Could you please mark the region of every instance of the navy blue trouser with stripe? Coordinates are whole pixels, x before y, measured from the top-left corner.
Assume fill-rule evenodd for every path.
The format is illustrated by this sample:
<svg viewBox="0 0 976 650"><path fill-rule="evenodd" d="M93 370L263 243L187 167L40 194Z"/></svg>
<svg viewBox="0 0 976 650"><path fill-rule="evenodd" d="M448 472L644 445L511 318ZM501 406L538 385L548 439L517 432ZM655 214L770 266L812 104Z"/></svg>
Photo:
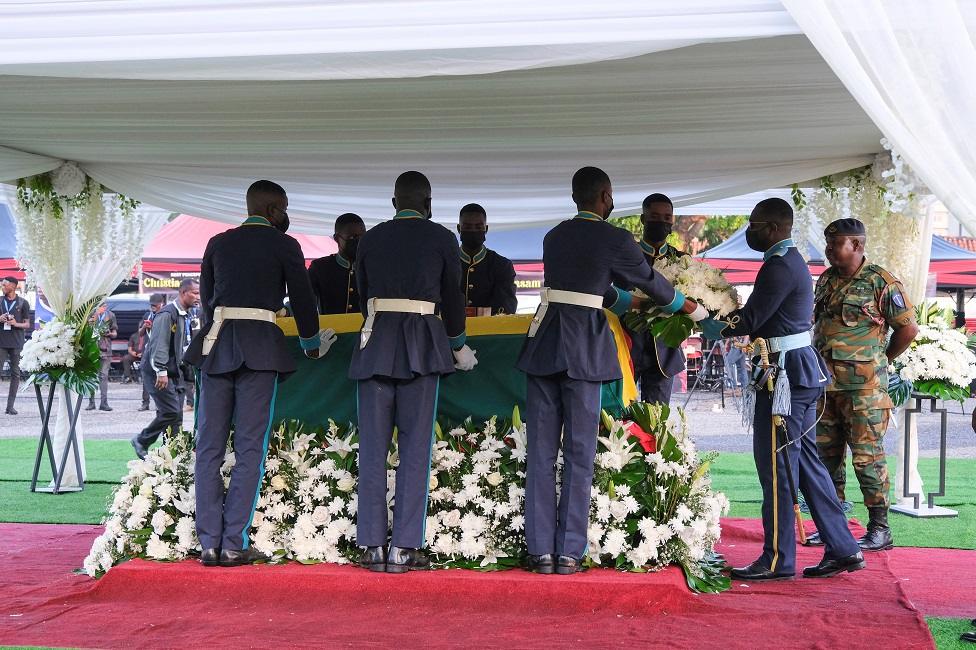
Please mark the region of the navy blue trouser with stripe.
<svg viewBox="0 0 976 650"><path fill-rule="evenodd" d="M360 436L357 529L358 546L386 546L388 527L387 486L387 458L395 426L397 430L399 463L396 474L391 544L403 548L420 548L424 546L434 422L440 375L422 375L409 380L379 377L358 381L358 416Z"/></svg>
<svg viewBox="0 0 976 650"><path fill-rule="evenodd" d="M785 418L789 440L800 441L788 447L793 476L806 499L813 519L825 545L825 558L838 559L852 555L860 550L847 525L847 521L827 470L819 458L815 439L816 403L822 392L821 388L791 387L791 414ZM759 389L756 396L756 408L754 418L754 456L763 493L762 513L764 532L764 544L760 563L776 573L795 573L796 541L793 502L786 470L784 450L777 454L776 449L787 441L781 439L777 441L771 414L772 401L769 391Z"/></svg>
<svg viewBox="0 0 976 650"><path fill-rule="evenodd" d="M198 537L203 548L220 548L228 550L244 550L250 545L248 536L262 481L272 422L278 375L273 371L257 371L242 368L230 373L216 374L200 373L200 388L198 408L195 475L196 487L196 524ZM226 494L220 473L232 422L234 426L233 449L236 460Z"/></svg>
<svg viewBox="0 0 976 650"><path fill-rule="evenodd" d="M548 376L527 375L526 423L527 429L527 457L525 511L525 526L528 553L533 555L556 554L581 558L586 551L590 504L601 404L601 382L571 379L566 373ZM559 501L557 507L555 463L561 445L564 461Z"/></svg>

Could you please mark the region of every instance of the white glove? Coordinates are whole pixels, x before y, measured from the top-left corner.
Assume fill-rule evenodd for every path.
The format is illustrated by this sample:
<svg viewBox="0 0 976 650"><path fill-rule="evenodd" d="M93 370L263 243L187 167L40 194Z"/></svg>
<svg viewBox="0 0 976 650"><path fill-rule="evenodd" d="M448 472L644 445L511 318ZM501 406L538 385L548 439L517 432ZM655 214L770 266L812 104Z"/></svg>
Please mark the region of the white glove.
<svg viewBox="0 0 976 650"><path fill-rule="evenodd" d="M465 344L462 348L453 351L453 354L456 361L455 366L456 369L464 371L470 371L476 366L478 362L475 355L475 351Z"/></svg>
<svg viewBox="0 0 976 650"><path fill-rule="evenodd" d="M327 328L329 329L320 330L319 334L320 340L320 345L318 349L318 356L315 358L321 358L325 356L333 344L338 339L333 328Z"/></svg>
<svg viewBox="0 0 976 650"><path fill-rule="evenodd" d="M708 311L700 304L697 304L695 310L688 315L694 322L698 322L708 317L709 315Z"/></svg>

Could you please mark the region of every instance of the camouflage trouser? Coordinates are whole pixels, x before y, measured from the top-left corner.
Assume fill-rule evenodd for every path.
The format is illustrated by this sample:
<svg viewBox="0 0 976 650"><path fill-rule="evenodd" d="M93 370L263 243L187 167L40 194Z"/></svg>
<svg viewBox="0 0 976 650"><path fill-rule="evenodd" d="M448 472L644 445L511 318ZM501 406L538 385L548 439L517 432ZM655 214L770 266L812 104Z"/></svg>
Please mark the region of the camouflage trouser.
<svg viewBox="0 0 976 650"><path fill-rule="evenodd" d="M817 445L819 455L831 476L840 500L845 500L846 466L846 449L850 446L854 468L864 499L865 506L889 506L889 480L883 444L883 437L888 425L890 410L887 406L890 402L885 394L877 391L827 391L818 406L818 411L822 410L823 414L817 426Z"/></svg>

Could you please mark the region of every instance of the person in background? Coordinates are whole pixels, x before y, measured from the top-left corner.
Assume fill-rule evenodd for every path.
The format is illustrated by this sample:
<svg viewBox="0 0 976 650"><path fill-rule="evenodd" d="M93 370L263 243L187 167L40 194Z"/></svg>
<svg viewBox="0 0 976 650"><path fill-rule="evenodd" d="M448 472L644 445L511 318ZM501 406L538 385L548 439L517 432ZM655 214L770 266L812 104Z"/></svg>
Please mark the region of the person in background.
<svg viewBox="0 0 976 650"><path fill-rule="evenodd" d="M91 321L98 335L98 344L101 364L99 376L99 387L100 401L99 410L106 411L112 411L107 399L110 369L112 360L112 341L118 334L117 316L103 302L92 316ZM89 401L86 411L96 410L94 396Z"/></svg>
<svg viewBox="0 0 976 650"><path fill-rule="evenodd" d="M747 344L748 337L734 337L724 341L724 353L725 371L726 375L730 380L734 389L743 390L748 383L747 359L744 351L738 346Z"/></svg>
<svg viewBox="0 0 976 650"><path fill-rule="evenodd" d="M337 253L314 260L309 267L308 273L313 290L317 298L320 314L335 314L356 313L360 311L359 293L355 276L355 268L359 243L366 230L362 217L353 213L344 213L336 219L333 237L339 248Z"/></svg>
<svg viewBox="0 0 976 650"><path fill-rule="evenodd" d="M141 366L143 380L156 406L157 414L153 421L130 441L138 457L145 458L149 448L165 430L171 427L180 428L183 421L179 394L185 390L181 368L189 334L187 311L199 300L200 290L197 280L187 278L182 281L177 299L162 308L154 317L149 343L144 352L145 361Z"/></svg>
<svg viewBox="0 0 976 650"><path fill-rule="evenodd" d="M127 354L122 360L124 383L130 383L138 380L142 386L142 403L138 411L147 411L149 407L149 395L147 383L143 379L140 369L145 349L149 342L153 320L145 320L134 334L129 338Z"/></svg>
<svg viewBox="0 0 976 650"><path fill-rule="evenodd" d="M196 382L195 373L193 367L185 362L181 363L181 372L184 382L185 390L181 395L181 402L185 411L191 411L195 408L196 402ZM200 331L200 314L201 312L199 304L195 304L187 310L186 326L187 332L187 336L184 343L184 353L193 337Z"/></svg>
<svg viewBox="0 0 976 650"><path fill-rule="evenodd" d="M462 265L461 289L465 296L465 304L468 309L475 312L467 315L476 315L477 309L490 309L492 315L501 314L514 314L517 310L517 302L515 284L515 271L512 262L484 245L488 228L485 208L475 203L471 203L461 208L457 227L461 243L459 252Z"/></svg>
<svg viewBox="0 0 976 650"><path fill-rule="evenodd" d="M10 365L10 384L5 412L9 415L18 415L15 406L16 395L20 382L20 355L25 342L25 332L30 326L30 308L26 300L17 294L19 279L7 275L2 282L3 301L0 316L0 370L6 360Z"/></svg>
<svg viewBox="0 0 976 650"><path fill-rule="evenodd" d="M686 361L682 348L672 348L655 338L650 331L635 332L627 330L632 342L631 354L640 388L641 400L645 402L669 404L675 376L685 369ZM659 260L670 262L688 254L671 246L667 240L673 229L675 220L672 201L665 194L653 193L645 198L642 205L641 221L643 225L643 234L639 245L648 265L652 266Z"/></svg>
<svg viewBox="0 0 976 650"><path fill-rule="evenodd" d="M160 293L155 293L150 295L149 306L149 311L147 311L143 317L143 320L152 320L157 312L165 305L166 301L165 295Z"/></svg>

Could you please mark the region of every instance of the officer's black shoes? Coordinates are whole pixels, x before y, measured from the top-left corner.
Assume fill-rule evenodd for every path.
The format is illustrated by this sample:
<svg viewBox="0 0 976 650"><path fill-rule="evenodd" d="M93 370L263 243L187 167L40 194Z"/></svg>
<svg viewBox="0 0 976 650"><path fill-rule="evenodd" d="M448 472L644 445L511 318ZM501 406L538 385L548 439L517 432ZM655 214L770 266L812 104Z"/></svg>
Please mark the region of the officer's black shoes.
<svg viewBox="0 0 976 650"><path fill-rule="evenodd" d="M139 458L143 460L146 458L148 451L147 447L140 442L138 434L129 440L136 454Z"/></svg>
<svg viewBox="0 0 976 650"><path fill-rule="evenodd" d="M104 403L99 406L99 410L108 412L113 411L113 408L108 405L107 403Z"/></svg>
<svg viewBox="0 0 976 650"><path fill-rule="evenodd" d="M430 568L430 561L424 552L420 549L402 548L391 545L387 554L386 573L405 573L409 571L426 570Z"/></svg>
<svg viewBox="0 0 976 650"><path fill-rule="evenodd" d="M972 643L976 643L976 632L965 632L960 636L960 640L965 641Z"/></svg>
<svg viewBox="0 0 976 650"><path fill-rule="evenodd" d="M556 560L555 565L555 573L559 575L570 575L585 571L586 569L582 564L581 559L570 556L563 555L559 555Z"/></svg>
<svg viewBox="0 0 976 650"><path fill-rule="evenodd" d="M142 404L137 410L141 412L142 411L148 411L149 409L149 405L147 404Z"/></svg>
<svg viewBox="0 0 976 650"><path fill-rule="evenodd" d="M858 546L865 551L877 551L888 550L893 547L893 541L891 533L887 520L887 509L882 506L869 508L869 521L866 534L858 540Z"/></svg>
<svg viewBox="0 0 976 650"><path fill-rule="evenodd" d="M220 551L219 564L223 567L232 567L261 562L267 562L270 558L262 553L252 546L244 550L229 550L225 549Z"/></svg>
<svg viewBox="0 0 976 650"><path fill-rule="evenodd" d="M771 571L758 560L745 567L732 568L729 576L733 579L755 581L768 581L791 580L795 577L793 573L782 573Z"/></svg>
<svg viewBox="0 0 976 650"><path fill-rule="evenodd" d="M88 411L92 411L96 409L96 407L94 401L90 401L88 405L85 410Z"/></svg>
<svg viewBox="0 0 976 650"><path fill-rule="evenodd" d="M359 566L368 570L378 572L385 572L387 565L387 552L386 547L381 546L366 547L358 561Z"/></svg>
<svg viewBox="0 0 976 650"><path fill-rule="evenodd" d="M6 410L6 414L9 415L16 415L19 413L12 407L7 407Z"/></svg>
<svg viewBox="0 0 976 650"><path fill-rule="evenodd" d="M203 566L210 567L219 566L219 556L220 554L219 549L213 548L209 548L202 551L200 557L200 561Z"/></svg>
<svg viewBox="0 0 976 650"><path fill-rule="evenodd" d="M553 574L555 569L555 561L552 554L544 554L542 555L528 555L525 568L528 571L541 574Z"/></svg>
<svg viewBox="0 0 976 650"><path fill-rule="evenodd" d="M813 578L821 578L830 577L843 572L853 572L865 568L866 564L862 553L858 552L845 558L831 559L824 558L817 566L804 568L803 573L804 577Z"/></svg>
<svg viewBox="0 0 976 650"><path fill-rule="evenodd" d="M821 538L819 531L815 531L815 532L807 536L806 540L802 545L809 547L817 547L824 546L824 542Z"/></svg>

